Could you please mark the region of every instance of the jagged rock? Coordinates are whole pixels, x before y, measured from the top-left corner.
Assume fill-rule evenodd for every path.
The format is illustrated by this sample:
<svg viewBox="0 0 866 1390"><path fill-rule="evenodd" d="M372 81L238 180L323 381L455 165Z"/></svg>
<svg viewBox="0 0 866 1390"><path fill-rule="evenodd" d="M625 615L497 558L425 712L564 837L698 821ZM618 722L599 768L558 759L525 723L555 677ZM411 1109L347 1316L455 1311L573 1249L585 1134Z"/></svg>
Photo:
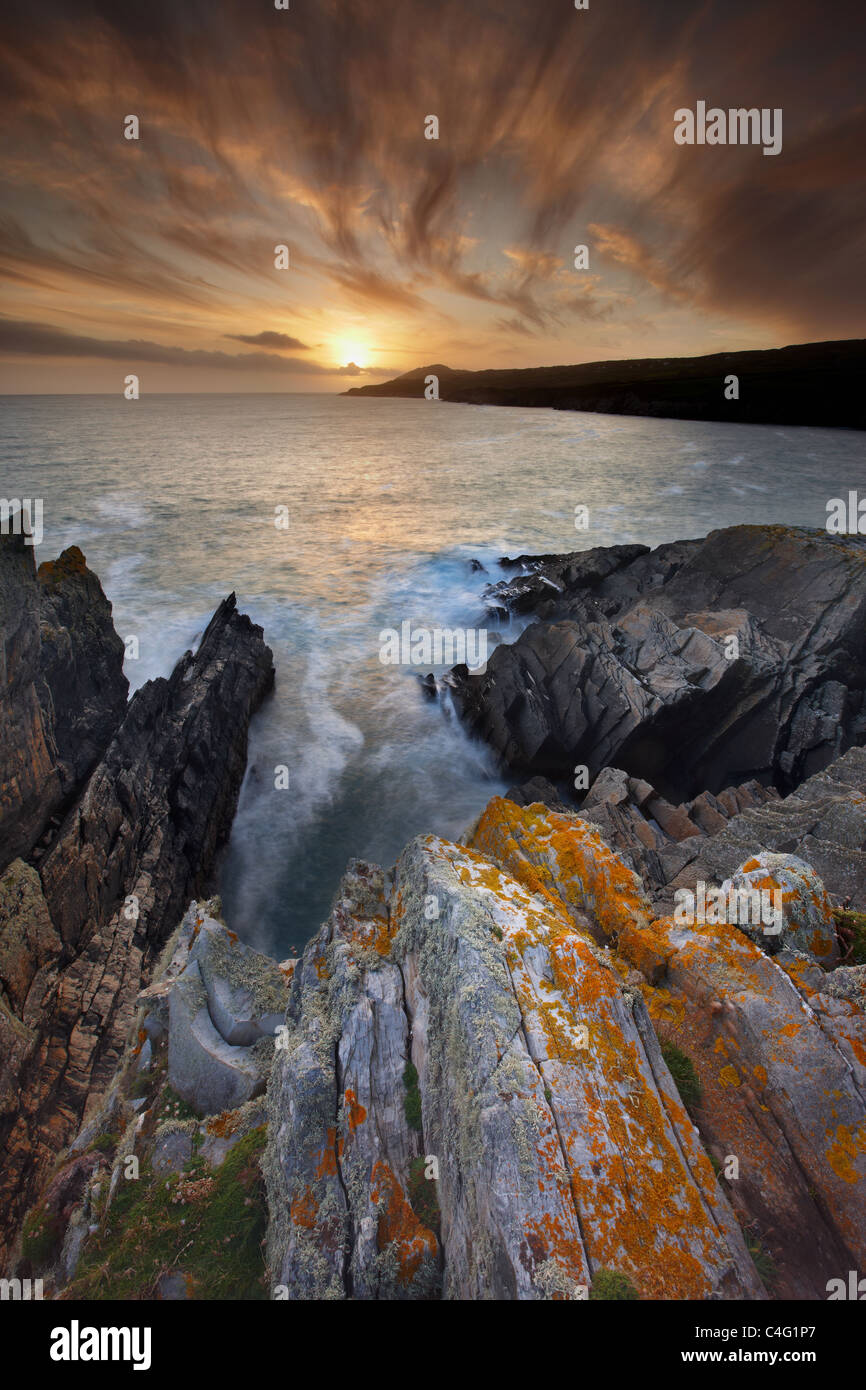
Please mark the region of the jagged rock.
<svg viewBox="0 0 866 1390"><path fill-rule="evenodd" d="M5 991L7 1000L19 1018L27 1022L38 1022L41 1002L37 985L32 1006L28 1009L28 997L38 975L60 956L61 942L51 920L36 870L20 860L15 860L0 877L0 998Z"/></svg>
<svg viewBox="0 0 866 1390"><path fill-rule="evenodd" d="M351 861L329 919L305 951L294 972L286 1029L277 1049L268 1090L269 1130L264 1167L271 1218L267 1240L272 1285L286 1289L290 1298L424 1298L433 1294L439 1279L437 1238L408 1200L411 1162L422 1154L418 1135L408 1124L403 1074L409 1059L409 1028L399 967L387 958L392 944L381 870L359 861Z"/></svg>
<svg viewBox="0 0 866 1390"><path fill-rule="evenodd" d="M5 693L0 705L0 870L18 855L28 856L51 818L71 796L104 751L124 715L128 685L122 671L124 648L111 623L111 606L77 546L67 550L55 561L41 565L37 576L32 548L25 544L25 536L0 535L0 685Z"/></svg>
<svg viewBox="0 0 866 1390"><path fill-rule="evenodd" d="M488 601L538 616L513 643L495 647L484 674L472 675L460 666L451 675L456 703L464 719L513 771L570 781L574 766L585 765L593 776L609 764L652 782L662 797L673 803L753 777L790 787L866 738L866 539L778 526L737 526L693 542L678 542L651 552L614 547L605 573L605 551L537 559L535 573L493 588Z"/></svg>
<svg viewBox="0 0 866 1390"><path fill-rule="evenodd" d="M699 880L720 882L735 872L740 863L762 851L799 857L812 867L833 899L849 902L856 910L866 909L866 750L857 746L801 785L784 800L771 800L739 810L719 833L689 842L690 855L688 863L666 879L668 892L680 887L692 887Z"/></svg>
<svg viewBox="0 0 866 1390"><path fill-rule="evenodd" d="M37 1027L28 1035L0 1015L0 1028L14 1039L15 1060L3 1073L18 1103L0 1116L0 1249L21 1218L57 1150L70 1141L97 1109L112 1080L135 1016L137 997L188 900L207 886L218 849L227 838L245 766L249 719L273 683L272 657L259 629L238 612L233 594L219 606L195 654L186 653L169 679L151 681L135 693L122 724L40 865L43 890L52 923L63 941L62 967L45 966Z"/></svg>
<svg viewBox="0 0 866 1390"><path fill-rule="evenodd" d="M520 805L526 805L535 802L541 802L552 809L567 813L575 809L565 803L556 788L544 777L534 777L521 785L510 788L506 794L509 799Z"/></svg>
<svg viewBox="0 0 866 1390"><path fill-rule="evenodd" d="M405 1250L419 1263L435 1248L406 1199L406 1163L414 1148L402 1116L409 1110L421 1126L420 1152L436 1162L445 1297L580 1298L598 1268L613 1266L631 1275L646 1296L763 1296L745 1244L673 1088L639 996L624 989L588 934L575 929L559 898L520 884L468 849L427 836L412 843L398 861L389 914L375 890L382 873L354 864L327 925L307 949L294 975L285 1046L278 1050L269 1088L268 1180L272 1279L293 1297L394 1297L410 1291ZM418 1095L407 1107L403 1070L411 1050ZM585 826L567 823L614 859ZM380 1260L371 1279L373 1250Z"/></svg>
<svg viewBox="0 0 866 1390"><path fill-rule="evenodd" d="M822 882L807 863L793 855L779 855L762 852L743 863L733 876L721 885L721 891L728 900L731 894L773 894L773 921L761 921L758 913L736 921L743 931L770 953L785 948L799 952L827 969L832 969L839 957L839 946L835 932L831 906Z"/></svg>
<svg viewBox="0 0 866 1390"><path fill-rule="evenodd" d="M64 795L69 795L90 772L110 742L126 711L128 682L123 673L124 643L114 629L111 616L112 609L96 576L87 568L84 555L75 545L63 552L57 560L40 564L37 575L40 592L40 697L45 717L52 733Z"/></svg>
<svg viewBox="0 0 866 1390"><path fill-rule="evenodd" d="M273 683L272 655L259 629L238 612L233 594L218 607L195 654L186 653L169 678L150 681L135 693L122 726L91 778L81 802L72 810L40 871L52 918L67 943L77 945L84 924L107 924L131 893L137 896L146 931L165 937L165 924L173 925L201 885L229 828L246 762L248 720Z"/></svg>
<svg viewBox="0 0 866 1390"><path fill-rule="evenodd" d="M39 699L40 654L39 596L32 548L25 544L25 536L2 535L0 541L0 686L4 696L0 701L0 870L19 855L28 855L50 815L60 805L62 790L51 738Z"/></svg>
<svg viewBox="0 0 866 1390"><path fill-rule="evenodd" d="M494 799L478 824L474 846L538 895L593 914L611 946L611 963L635 966L643 978L639 986L657 1033L685 1051L697 1071L704 1094L697 1115L705 1142L718 1159L738 1158L739 1178L727 1187L740 1218L760 1234L779 1265L777 1292L781 1297L822 1298L828 1278L840 1269L862 1266L866 1252L866 1220L860 1192L866 1173L866 1019L855 1004L823 994L824 971L800 953L785 951L773 960L731 924L684 926L668 918L649 922L639 880L609 862L617 859L589 829L537 806L521 809Z"/></svg>

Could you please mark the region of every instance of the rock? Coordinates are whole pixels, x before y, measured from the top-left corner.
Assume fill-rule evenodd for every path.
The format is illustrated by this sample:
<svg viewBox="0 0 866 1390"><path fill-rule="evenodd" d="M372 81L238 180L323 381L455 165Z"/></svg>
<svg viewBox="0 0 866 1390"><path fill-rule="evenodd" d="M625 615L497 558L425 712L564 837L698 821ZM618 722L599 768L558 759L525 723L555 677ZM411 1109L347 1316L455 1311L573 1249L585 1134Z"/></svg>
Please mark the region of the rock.
<svg viewBox="0 0 866 1390"><path fill-rule="evenodd" d="M69 1143L98 1108L111 1083L134 1019L138 994L147 983L162 948L190 899L207 884L219 849L227 839L246 762L248 721L273 683L273 660L258 628L238 613L233 595L219 606L195 654L186 653L168 680L153 680L136 692L121 725L40 863L43 894L53 926L62 941L63 957L38 971L30 991L41 990L38 1018L30 1031L5 1016L0 998L0 1029L15 1053L4 1069L6 1083L19 1102L0 1117L0 1256L59 1149Z"/></svg>
<svg viewBox="0 0 866 1390"><path fill-rule="evenodd" d="M41 1002L38 986L32 1007L27 1009L28 997L38 975L59 957L62 944L50 918L37 871L20 860L15 860L0 877L0 984L11 1007L23 1021L38 1022Z"/></svg>
<svg viewBox="0 0 866 1390"><path fill-rule="evenodd" d="M0 706L0 871L16 856L29 856L51 818L76 791L106 748L125 713L128 683L123 674L123 644L113 629L110 604L77 546L66 550L56 561L43 563L37 576L32 548L24 544L24 536L0 535L0 682L5 694Z"/></svg>
<svg viewBox="0 0 866 1390"><path fill-rule="evenodd" d="M293 1298L428 1296L440 1243L444 1297L579 1298L598 1268L614 1266L636 1280L645 1296L763 1296L739 1229L672 1086L639 996L624 990L590 936L575 927L562 899L538 873L524 886L477 852L429 836L414 841L399 859L389 903L381 871L353 864L329 921L305 952L294 974L285 1042L277 1051L268 1092L270 1118L266 1170L271 1218L268 1241L272 1280ZM413 1205L426 1195L411 1154L435 1161L441 1243ZM571 818L550 816L609 856L592 832ZM513 823L548 812L512 807ZM644 1239L655 1249L652 1262L638 1257ZM582 896L576 916L597 900Z"/></svg>
<svg viewBox="0 0 866 1390"><path fill-rule="evenodd" d="M199 1128L201 1139L198 1152L212 1170L220 1167L227 1156L242 1138L252 1130L267 1123L267 1117L264 1099L252 1101L243 1107L231 1112L223 1112L206 1120Z"/></svg>
<svg viewBox="0 0 866 1390"><path fill-rule="evenodd" d="M409 1059L409 1027L399 966L389 959L391 935L382 871L359 861L351 861L329 919L305 951L294 972L286 1030L277 1049L268 1089L268 1142L264 1165L270 1213L268 1256L272 1285L286 1287L290 1298L429 1298L439 1281L437 1237L408 1200L412 1162L422 1156L420 1135L408 1124L404 1075Z"/></svg>
<svg viewBox="0 0 866 1390"><path fill-rule="evenodd" d="M853 1001L866 1012L866 965L839 966L823 985L823 992L831 997Z"/></svg>
<svg viewBox="0 0 866 1390"><path fill-rule="evenodd" d="M124 643L113 627L111 607L96 576L87 567L83 554L75 545L63 552L57 560L40 564L37 575L40 592L40 697L56 748L61 782L66 796L76 789L102 756L125 714L129 684L123 672Z"/></svg>
<svg viewBox="0 0 866 1390"><path fill-rule="evenodd" d="M200 1115L214 1114L237 1107L264 1089L268 1067L249 1048L232 1046L223 1039L212 1022L208 1007L208 997L197 961L192 961L172 988L169 998L168 1080L173 1089Z"/></svg>
<svg viewBox="0 0 866 1390"><path fill-rule="evenodd" d="M827 969L832 969L840 955L830 903L823 884L810 866L795 856L761 852L742 864L735 874L721 885L721 891L730 903L732 894L748 894L745 912L736 918L742 930L771 954L782 948L797 951ZM772 922L767 921L769 913L752 911L755 895L773 894L761 905L767 907L772 900Z"/></svg>
<svg viewBox="0 0 866 1390"><path fill-rule="evenodd" d="M216 1028L226 1042L236 1046L249 1046L263 1038L272 1038L284 1019L287 1002L286 980L277 963L270 958L249 948L221 924L204 915L190 951L190 959L198 962L208 998L209 1013Z"/></svg>
<svg viewBox="0 0 866 1390"><path fill-rule="evenodd" d="M755 777L788 789L866 738L866 539L777 526L740 526L712 533L704 540L663 546L650 553L638 547L536 558L532 573L491 588L488 602L537 617L513 643L496 646L484 674L472 675L459 666L451 674L455 700L462 717L513 772L570 782L573 767L585 764L593 776L608 764L653 783L661 797L673 804Z"/></svg>
<svg viewBox="0 0 866 1390"><path fill-rule="evenodd" d="M519 805L527 805L536 802L540 802L555 810L565 813L573 812L575 808L567 805L563 800L556 788L544 777L535 777L518 786L512 787L506 794L507 798Z"/></svg>
<svg viewBox="0 0 866 1390"><path fill-rule="evenodd" d="M195 654L186 653L169 678L150 681L135 693L122 726L89 782L81 802L72 810L41 870L46 899L65 942L76 946L85 923L107 925L131 893L137 896L144 931L161 943L207 875L215 854L227 836L246 762L248 720L273 684L272 654L263 642L261 630L238 612L233 594L218 607Z"/></svg>
<svg viewBox="0 0 866 1390"><path fill-rule="evenodd" d="M154 1172L159 1175L178 1174L183 1172L185 1166L192 1157L192 1135L182 1130L176 1130L168 1128L157 1134L151 1153L151 1165Z"/></svg>
<svg viewBox="0 0 866 1390"><path fill-rule="evenodd" d="M866 1172L866 1019L854 1003L822 994L822 983L834 979L801 954L787 950L772 960L737 928L727 924L683 926L666 917L650 922L643 916L640 887L589 828L536 807L521 809L495 799L480 820L474 843L477 850L552 904L558 897L571 917L578 906L593 915L612 948L611 963L635 966L643 978L639 989L658 1034L684 1051L696 1069L703 1092L698 1116L703 1140L715 1155L737 1157L739 1176L728 1188L741 1222L759 1230L778 1267L777 1296L797 1298L824 1298L827 1279L841 1268L862 1267L866 1253L866 1216L860 1195Z"/></svg>

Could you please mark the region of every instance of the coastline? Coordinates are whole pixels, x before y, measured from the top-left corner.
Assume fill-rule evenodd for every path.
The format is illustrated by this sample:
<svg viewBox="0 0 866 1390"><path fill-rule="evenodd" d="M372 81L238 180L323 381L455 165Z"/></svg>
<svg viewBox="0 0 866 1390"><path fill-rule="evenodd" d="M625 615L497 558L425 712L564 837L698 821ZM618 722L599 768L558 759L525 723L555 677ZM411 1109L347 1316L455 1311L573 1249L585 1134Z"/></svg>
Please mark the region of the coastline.
<svg viewBox="0 0 866 1390"><path fill-rule="evenodd" d="M32 1107L1 1117L17 1219L8 1237L17 1278L41 1278L54 1297L98 1297L104 1268L127 1298L825 1298L828 1281L863 1262L866 1230L858 1186L866 1171L866 764L860 715L866 598L866 542L787 527L740 527L695 541L509 560L488 601L536 618L515 643L496 647L486 677L452 672L452 689L505 764L524 778L457 840L416 836L391 868L350 861L328 918L298 959L276 962L244 945L222 922L206 868L230 828L246 751L246 726L274 677L263 634L224 601L198 651L166 682L150 682L125 707L97 708L52 653L64 649L81 676L98 654L118 672L120 655L102 590L79 552L35 573L17 537L1 545L6 612L20 614L19 718L3 748L7 758L45 747L44 786L29 790L30 821L8 845L0 877L7 1085L16 1093L15 1074L37 1080L44 1157L34 1167ZM705 884L781 894L779 923L710 919ZM718 733L688 765L700 786L682 784L684 715L711 731L710 709L736 710L734 742ZM218 1210L242 1242L214 1280L211 1253ZM86 708L94 753L76 765L69 748L76 699ZM63 745L72 798L58 825L50 748ZM53 1036L69 1053L62 1090L46 1087L46 1043ZM69 641L43 650L37 610L49 602ZM103 1022L77 1020L92 977ZM682 892L692 892L703 920L677 918ZM131 749L142 761L131 806L126 779ZM587 785L566 793L583 746ZM182 1211L189 1224L183 1261L174 1257ZM656 745L656 787L645 774L648 742ZM103 867L85 875L81 842ZM179 766L181 794L160 800ZM112 883L110 897L89 898L98 879ZM600 670L606 695L589 720ZM203 849L189 862L189 824ZM516 736L533 756L507 756ZM97 638L87 620L88 604L101 616ZM579 662L563 685L564 652ZM66 706L39 692L68 689ZM534 661L507 673L528 646ZM199 757L205 728L215 756Z"/></svg>
<svg viewBox="0 0 866 1390"><path fill-rule="evenodd" d="M385 383L350 388L341 394L354 397L399 397L424 399L434 377L438 399L455 403L555 409L720 422L866 429L866 411L861 394L866 358L866 340L852 339L774 349L734 351L693 357L594 362L570 366L462 371L439 364L418 368ZM736 381L736 397L727 384L733 376Z"/></svg>

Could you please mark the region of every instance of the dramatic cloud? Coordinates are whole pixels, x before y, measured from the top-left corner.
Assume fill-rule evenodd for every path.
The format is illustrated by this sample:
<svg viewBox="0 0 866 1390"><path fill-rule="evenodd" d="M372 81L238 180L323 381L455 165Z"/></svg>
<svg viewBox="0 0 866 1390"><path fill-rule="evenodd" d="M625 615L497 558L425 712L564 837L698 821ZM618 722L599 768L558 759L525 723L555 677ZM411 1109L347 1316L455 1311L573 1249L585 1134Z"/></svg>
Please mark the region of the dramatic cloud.
<svg viewBox="0 0 866 1390"><path fill-rule="evenodd" d="M510 0L411 0L384 7L379 0L311 0L282 11L241 0L10 1L0 22L0 123L4 126L0 266L8 313L29 324L74 340L176 355L146 360L215 367L253 385L256 371L332 375L352 354L394 371L454 355L458 343L475 345L458 365L482 367L495 357L514 365L759 345L862 333L866 203L860 166L866 134L862 86L866 7L816 7L811 0L605 0L588 8ZM771 159L752 147L680 147L673 141L674 111L697 102L784 109L784 149ZM226 337L264 352L225 354L209 346ZM140 120L140 140L122 136L129 113ZM578 243L589 246L589 270L573 265ZM290 269L275 266L277 246L289 247ZM424 139L430 115L438 117L439 139Z"/></svg>
<svg viewBox="0 0 866 1390"><path fill-rule="evenodd" d="M284 372L326 374L354 374L361 370L351 363L349 369L323 366L315 363L264 352L229 354L221 351L191 350L138 339L111 341L76 335L26 322L0 319L0 354L60 358L92 358L122 362L131 371L141 362L178 366L203 367L249 371L275 370Z"/></svg>
<svg viewBox="0 0 866 1390"><path fill-rule="evenodd" d="M283 333L272 331L262 331L255 335L233 334L227 334L226 337L251 345L278 349L293 350L307 350L307 345L297 339Z"/></svg>

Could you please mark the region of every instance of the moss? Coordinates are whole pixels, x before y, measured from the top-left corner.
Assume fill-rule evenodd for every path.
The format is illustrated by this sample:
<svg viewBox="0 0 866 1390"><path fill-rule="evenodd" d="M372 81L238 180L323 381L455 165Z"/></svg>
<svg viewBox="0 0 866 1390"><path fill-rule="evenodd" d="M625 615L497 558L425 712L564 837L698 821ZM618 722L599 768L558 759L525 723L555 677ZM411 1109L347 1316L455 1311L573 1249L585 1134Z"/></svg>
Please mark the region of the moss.
<svg viewBox="0 0 866 1390"><path fill-rule="evenodd" d="M22 1232L22 1256L29 1261L36 1270L42 1269L49 1265L59 1250L62 1241L63 1227L59 1217L40 1204L30 1211L25 1220Z"/></svg>
<svg viewBox="0 0 866 1390"><path fill-rule="evenodd" d="M117 1145L120 1136L115 1132L109 1132L99 1135L90 1147L94 1151L107 1154L113 1153Z"/></svg>
<svg viewBox="0 0 866 1390"><path fill-rule="evenodd" d="M840 935L844 964L866 964L866 914L845 909L836 909L833 913L834 922ZM847 953L850 945L850 955Z"/></svg>
<svg viewBox="0 0 866 1390"><path fill-rule="evenodd" d="M765 1249L760 1239L757 1235L752 1234L747 1236L747 1247L756 1270L767 1291L771 1293L778 1276L778 1270L772 1255Z"/></svg>
<svg viewBox="0 0 866 1390"><path fill-rule="evenodd" d="M426 1159L422 1156L415 1159L410 1166L408 1186L411 1207L421 1223L429 1230L438 1233L441 1218L436 1181L425 1177Z"/></svg>
<svg viewBox="0 0 866 1390"><path fill-rule="evenodd" d="M661 1042L662 1056L675 1083L684 1105L690 1110L700 1105L702 1096L702 1088L698 1075L690 1058L673 1042Z"/></svg>
<svg viewBox="0 0 866 1390"><path fill-rule="evenodd" d="M639 1297L638 1291L628 1276L622 1273L608 1269L598 1269L595 1274L589 1295L589 1300L606 1301L637 1301Z"/></svg>
<svg viewBox="0 0 866 1390"><path fill-rule="evenodd" d="M403 1073L403 1081L405 1089L404 1108L407 1122L412 1129L419 1132L422 1130L422 1108L420 1091L418 1085L418 1071L410 1061L406 1066Z"/></svg>
<svg viewBox="0 0 866 1390"><path fill-rule="evenodd" d="M237 1143L217 1170L212 1171L200 1160L191 1160L183 1174L164 1179L146 1169L138 1181L121 1181L105 1224L84 1247L76 1278L64 1292L64 1299L129 1300L154 1298L161 1275L180 1271L185 1277L190 1298L205 1300L251 1300L268 1298L262 1249L267 1217L259 1158L265 1144L266 1128L260 1125Z"/></svg>

